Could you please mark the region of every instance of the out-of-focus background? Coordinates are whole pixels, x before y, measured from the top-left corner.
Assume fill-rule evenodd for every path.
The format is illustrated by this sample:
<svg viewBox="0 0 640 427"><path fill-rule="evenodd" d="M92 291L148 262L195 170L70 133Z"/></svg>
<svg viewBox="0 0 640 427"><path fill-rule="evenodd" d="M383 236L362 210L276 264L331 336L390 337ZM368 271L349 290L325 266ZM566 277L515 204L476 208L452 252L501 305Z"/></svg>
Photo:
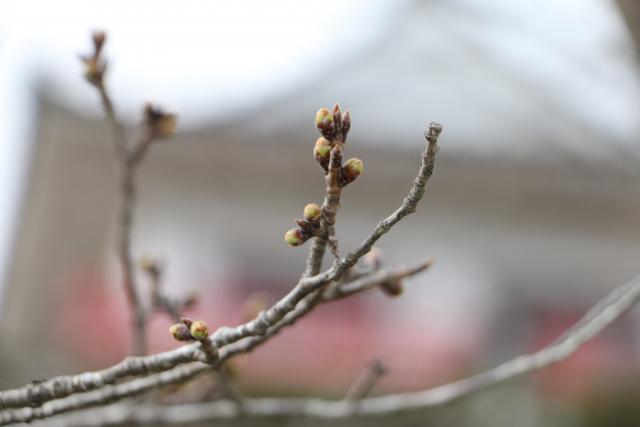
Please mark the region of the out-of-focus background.
<svg viewBox="0 0 640 427"><path fill-rule="evenodd" d="M181 123L174 139L155 145L141 169L133 242L135 255L158 255L166 265L165 289L174 297L197 293L201 298L190 314L215 326L240 323L243 304L258 291L274 300L285 293L302 271L307 249L286 247L281 238L306 203L322 201L324 176L312 157L315 110L336 103L352 111L353 123L345 155L363 158L366 172L344 191L337 229L343 251L355 245L379 220L398 206L417 172L425 125L433 119L444 125L436 170L421 208L380 241L387 265L411 264L432 255L438 259L431 271L409 281L404 296L393 300L376 291L323 307L254 353L234 361L238 385L247 395L341 395L372 357L381 357L389 369L375 393L425 388L457 379L548 343L612 288L640 273L640 71L637 54L640 37L640 8L634 0L368 0L308 2L242 0L233 2L15 1L0 2L0 383L2 389L52 375L103 367L129 354L128 315L114 253L117 169L96 92L83 79L78 54L89 52L91 29L107 30L108 84L123 123L135 126L144 102L151 100L178 114ZM640 421L640 318L636 312L622 319L569 360L543 373L504 385L436 411L426 411L384 421L399 425L500 426L637 426ZM151 321L151 351L176 347L166 331L171 319L159 313Z"/></svg>

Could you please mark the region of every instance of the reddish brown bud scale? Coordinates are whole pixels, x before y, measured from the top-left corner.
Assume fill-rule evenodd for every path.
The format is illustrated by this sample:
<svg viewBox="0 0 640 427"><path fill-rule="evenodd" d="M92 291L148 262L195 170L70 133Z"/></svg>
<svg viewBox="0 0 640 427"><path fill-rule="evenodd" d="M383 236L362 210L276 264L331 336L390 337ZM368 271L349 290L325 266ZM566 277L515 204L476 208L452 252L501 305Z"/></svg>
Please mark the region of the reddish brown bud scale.
<svg viewBox="0 0 640 427"><path fill-rule="evenodd" d="M92 35L92 38L96 54L96 56L99 56L101 50L106 40L106 33L103 31L94 31Z"/></svg>
<svg viewBox="0 0 640 427"><path fill-rule="evenodd" d="M339 104L336 103L334 107L332 112L333 118L334 123L338 132L340 131L342 120L342 114L340 109Z"/></svg>
<svg viewBox="0 0 640 427"><path fill-rule="evenodd" d="M169 329L169 331L173 338L179 341L188 341L192 340L192 336L189 329L186 325L182 323L172 325Z"/></svg>
<svg viewBox="0 0 640 427"><path fill-rule="evenodd" d="M346 139L346 137L350 129L351 125L351 115L350 110L346 110L343 114L342 117L342 121L341 125L343 137L343 139Z"/></svg>

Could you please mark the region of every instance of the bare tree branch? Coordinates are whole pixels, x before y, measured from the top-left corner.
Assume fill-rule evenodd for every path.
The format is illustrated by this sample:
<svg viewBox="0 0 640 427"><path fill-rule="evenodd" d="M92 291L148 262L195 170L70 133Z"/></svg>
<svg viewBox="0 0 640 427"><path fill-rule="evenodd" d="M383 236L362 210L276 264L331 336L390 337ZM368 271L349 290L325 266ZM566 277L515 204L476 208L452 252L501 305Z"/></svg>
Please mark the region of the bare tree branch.
<svg viewBox="0 0 640 427"><path fill-rule="evenodd" d="M317 399L281 399L275 398L243 399L242 416L302 416L326 419L336 419L354 416L382 416L404 411L434 408L473 394L523 375L542 369L566 359L576 352L580 347L636 305L640 299L640 275L626 284L616 289L592 308L572 327L558 339L534 353L517 357L488 371L457 381L421 391L366 398L359 400L356 408L347 400L333 401ZM143 423L180 423L232 418L239 415L237 403L229 401L219 401L211 403L170 406L142 405L116 405L85 413L74 414L64 418L64 425L91 425L99 420L104 425L127 421ZM13 415L9 422L29 421L36 418L29 416L30 407L17 411L0 413L0 423L7 423L7 414ZM53 407L47 411L55 411L54 403L59 408L64 400L46 403ZM67 399L83 400L86 395L76 395ZM139 382L147 379L139 379L131 382Z"/></svg>
<svg viewBox="0 0 640 427"><path fill-rule="evenodd" d="M437 138L441 130L441 125L432 123L426 133L428 145L422 156L422 164L409 194L404 200L401 207L380 223L364 241L353 251L339 260L328 270L312 277L303 277L288 294L254 319L235 328L220 328L211 335L212 343L220 350L218 364L231 355L248 351L277 333L282 327L293 323L313 308L312 304L305 304L298 306L303 299L332 281L340 279L341 275L351 267L395 224L405 216L415 211L417 204L423 196L427 181L432 174L437 148ZM76 393L95 389L132 375L139 375L172 369L171 371L141 379L148 387L135 387L134 392L144 391L155 385L160 385L187 380L207 367L196 363L178 367L176 366L192 361L207 362L207 355L201 351L199 343L192 343L175 350L151 356L129 358L110 368L100 371L71 376L53 378L38 384L31 384L18 389L0 392L0 408L27 406L36 406L53 399L57 399ZM122 387L114 392L120 398L130 395L131 390L127 387ZM227 348L222 347L240 340L245 340L238 345ZM37 408L32 408L35 420L41 412L36 411Z"/></svg>
<svg viewBox="0 0 640 427"><path fill-rule="evenodd" d="M147 357L130 357L108 369L71 376L56 377L40 383L27 385L22 388L0 392L0 408L36 407L56 399L60 400L77 393L81 396L86 396L91 391L115 384L119 379L157 372L170 373L169 376L157 374L146 377L140 387L125 387L112 392L111 397L125 397L160 386L188 380L206 371L210 366L198 362L188 363L199 359L202 363L206 360L199 349L196 342L174 350ZM283 328L293 324L310 310L311 306L301 303L279 323L273 327L263 336L251 338L221 349L216 367L232 356L248 352L275 335ZM409 271L416 274L424 270L423 263L411 268L403 267L391 270L381 270L382 274L372 278L368 285L362 285L345 293L337 292L325 297L323 303L346 297L368 289L380 283L383 277L402 275L406 278ZM92 400L92 395L83 400L89 405L96 404L100 402ZM0 426L2 423L4 412L0 412ZM37 418L38 413L34 411L34 416ZM97 399L104 398L98 394Z"/></svg>

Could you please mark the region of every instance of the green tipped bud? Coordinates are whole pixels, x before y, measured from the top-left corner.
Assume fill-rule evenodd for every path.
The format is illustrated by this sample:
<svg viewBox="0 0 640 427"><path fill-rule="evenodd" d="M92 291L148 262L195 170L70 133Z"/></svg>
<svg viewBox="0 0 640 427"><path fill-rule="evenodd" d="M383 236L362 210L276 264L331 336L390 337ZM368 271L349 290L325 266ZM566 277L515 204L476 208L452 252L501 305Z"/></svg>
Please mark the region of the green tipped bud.
<svg viewBox="0 0 640 427"><path fill-rule="evenodd" d="M362 174L363 170L363 163L361 159L355 158L351 158L345 162L342 168L341 183L343 186L355 180L358 176Z"/></svg>
<svg viewBox="0 0 640 427"><path fill-rule="evenodd" d="M328 158L332 147L330 141L323 137L319 137L316 141L314 149L314 153L316 157Z"/></svg>
<svg viewBox="0 0 640 427"><path fill-rule="evenodd" d="M195 320L197 321L193 321L189 329L192 337L197 340L201 341L208 338L208 326L205 322L200 320Z"/></svg>
<svg viewBox="0 0 640 427"><path fill-rule="evenodd" d="M316 221L320 219L321 213L321 207L314 203L310 203L312 204L307 204L304 209L303 215L306 220L311 221Z"/></svg>
<svg viewBox="0 0 640 427"><path fill-rule="evenodd" d="M319 137L316 141L314 149L314 155L319 164L326 170L327 170L329 164L330 158L330 154L332 146L329 140L323 137Z"/></svg>
<svg viewBox="0 0 640 427"><path fill-rule="evenodd" d="M303 235L302 231L298 228L294 228L289 230L285 233L284 239L287 244L294 247L302 245L306 240Z"/></svg>
<svg viewBox="0 0 640 427"><path fill-rule="evenodd" d="M171 326L169 329L170 334L178 341L188 341L192 340L192 336L189 329L186 325L182 323L178 323Z"/></svg>
<svg viewBox="0 0 640 427"><path fill-rule="evenodd" d="M325 108L321 108L316 114L315 121L316 126L321 133L328 138L332 138L334 133L335 127L334 114Z"/></svg>
<svg viewBox="0 0 640 427"><path fill-rule="evenodd" d="M403 293L404 289L403 285L401 280L391 280L380 284L380 288L384 294L390 297L398 297Z"/></svg>
<svg viewBox="0 0 640 427"><path fill-rule="evenodd" d="M326 108L322 108L317 111L315 119L316 127L319 129L324 129L328 127L334 123L334 115Z"/></svg>

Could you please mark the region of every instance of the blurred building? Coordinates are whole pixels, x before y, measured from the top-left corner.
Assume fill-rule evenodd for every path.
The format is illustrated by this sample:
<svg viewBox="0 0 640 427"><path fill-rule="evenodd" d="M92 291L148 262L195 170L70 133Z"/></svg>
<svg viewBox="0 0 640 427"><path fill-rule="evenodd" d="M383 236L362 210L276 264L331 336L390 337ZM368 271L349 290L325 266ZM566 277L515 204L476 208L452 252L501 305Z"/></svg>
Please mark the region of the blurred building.
<svg viewBox="0 0 640 427"><path fill-rule="evenodd" d="M141 170L133 240L135 254L155 253L167 261L166 288L175 297L196 291L202 297L196 313L214 324L239 322L241 305L253 291L266 291L274 298L286 292L302 270L307 250L287 248L281 238L307 203L323 200L323 175L312 157L315 110L337 102L352 110L354 120L345 155L361 157L366 172L344 192L337 230L343 253L358 243L375 224L400 204L418 168L425 124L432 119L444 124L436 169L422 206L380 241L388 265L413 263L433 254L438 260L432 270L410 281L404 298L391 301L374 292L318 311L244 364L246 388L268 389L276 371L284 389L339 394L360 366L376 354L384 356L392 370L381 389L392 390L431 386L542 345L607 292L638 273L640 195L637 190L640 93L634 43L613 3L596 0L579 12L574 3L510 6L511 2L402 2L371 41L325 65L283 90L230 114L188 126L172 139L155 145ZM83 366L98 366L127 354L126 315L113 253L114 215L116 211L116 172L106 124L60 97L57 83L44 78L37 91L39 109L25 195L4 294L0 331L12 345L0 350L1 364L11 367L0 374L0 385L25 382L24 371L39 377ZM636 369L638 332L633 318L629 318L593 346L579 377L606 367ZM152 344L155 349L173 347L165 332L169 319L154 319ZM24 348L37 349L28 361L18 358ZM81 99L91 99L91 88L82 87ZM115 100L122 98L123 86L114 85ZM117 49L111 50L115 67L120 65ZM95 111L98 99L92 99L86 108ZM574 387L588 391L592 381ZM576 25L576 15L591 25ZM192 67L205 59L195 56ZM281 376L289 368L291 379Z"/></svg>

